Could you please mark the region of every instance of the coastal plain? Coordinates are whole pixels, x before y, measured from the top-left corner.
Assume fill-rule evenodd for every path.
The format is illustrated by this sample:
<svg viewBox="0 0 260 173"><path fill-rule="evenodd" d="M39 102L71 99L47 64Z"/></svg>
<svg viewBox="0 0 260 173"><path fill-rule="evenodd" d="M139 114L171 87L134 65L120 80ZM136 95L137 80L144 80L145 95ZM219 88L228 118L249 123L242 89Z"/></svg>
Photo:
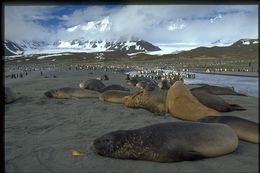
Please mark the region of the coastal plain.
<svg viewBox="0 0 260 173"><path fill-rule="evenodd" d="M104 102L97 99L52 99L45 96L44 92L53 89L65 87L78 87L81 80L93 79L106 73L110 80L103 81L105 85L115 84L119 84L130 89L131 92L138 91L136 87L126 85L126 75L122 73L112 71L94 70L78 70L56 69L51 71L43 71L43 76L41 76L39 71L32 71L28 76L17 79L5 79L5 86L11 87L10 88L22 98L13 103L5 105L4 127L5 159L5 171L8 172L228 172L258 172L259 145L246 142L240 140L238 148L232 153L219 157L211 158L195 161L187 161L172 163L160 163L148 161L124 160L114 159L100 156L94 153L92 147L93 140L106 133L117 130L133 129L162 122L173 122L182 120L173 118L169 113L164 116L160 116L143 109L136 109L128 108L123 105ZM248 110L244 111L235 111L222 114L235 116L256 122L259 122L258 101L258 97L231 96L223 95L222 97L230 103L239 104ZM72 151L78 151L81 155L73 155Z"/></svg>

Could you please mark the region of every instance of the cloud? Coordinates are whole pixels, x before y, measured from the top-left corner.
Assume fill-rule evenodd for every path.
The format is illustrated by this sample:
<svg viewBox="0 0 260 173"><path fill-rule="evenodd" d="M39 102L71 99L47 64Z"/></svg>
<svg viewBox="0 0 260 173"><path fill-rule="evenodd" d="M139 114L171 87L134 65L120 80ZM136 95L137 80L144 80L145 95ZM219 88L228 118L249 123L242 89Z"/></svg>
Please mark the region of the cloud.
<svg viewBox="0 0 260 173"><path fill-rule="evenodd" d="M40 39L47 40L82 38L102 40L106 39L110 40L129 39L136 37L155 43L169 43L212 42L218 40L235 41L241 38L250 38L258 36L258 10L257 5L134 5L118 6L114 5L108 6L101 6L88 6L74 10L70 13L54 13L60 8L67 8L56 6L5 6L5 37L12 40L31 39ZM66 30L71 27L92 21L101 20L109 16L110 29L103 32L98 32L91 30L87 32L81 29L77 29L71 33ZM48 26L41 25L41 22L47 22L52 19L57 19L56 28L54 29Z"/></svg>
<svg viewBox="0 0 260 173"><path fill-rule="evenodd" d="M4 21L4 26L5 38L8 39L15 41L19 41L25 39L45 40L51 38L53 32L51 31L47 28L43 27L36 22L34 20L39 19L46 20L50 18L49 10L50 10L54 7L52 6L45 7L37 6L5 6L4 11L5 16Z"/></svg>

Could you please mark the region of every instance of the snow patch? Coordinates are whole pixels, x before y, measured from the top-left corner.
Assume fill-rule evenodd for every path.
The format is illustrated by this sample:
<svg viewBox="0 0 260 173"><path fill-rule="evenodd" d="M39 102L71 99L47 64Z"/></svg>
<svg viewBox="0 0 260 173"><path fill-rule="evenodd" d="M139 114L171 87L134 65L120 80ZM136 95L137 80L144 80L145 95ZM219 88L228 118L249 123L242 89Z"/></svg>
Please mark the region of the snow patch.
<svg viewBox="0 0 260 173"><path fill-rule="evenodd" d="M66 55L72 55L68 53L63 53L65 54L54 54L41 56L37 57L37 59L43 59L49 57L59 56Z"/></svg>
<svg viewBox="0 0 260 173"><path fill-rule="evenodd" d="M250 45L250 42L248 41L242 41L242 44L245 45Z"/></svg>

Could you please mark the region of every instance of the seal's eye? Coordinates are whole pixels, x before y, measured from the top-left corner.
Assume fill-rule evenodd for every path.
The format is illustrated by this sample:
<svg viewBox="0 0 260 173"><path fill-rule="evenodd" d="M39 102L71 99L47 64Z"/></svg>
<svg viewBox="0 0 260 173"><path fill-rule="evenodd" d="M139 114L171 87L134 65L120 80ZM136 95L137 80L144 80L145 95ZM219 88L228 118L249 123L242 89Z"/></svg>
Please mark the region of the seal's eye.
<svg viewBox="0 0 260 173"><path fill-rule="evenodd" d="M105 139L105 142L110 142L110 139Z"/></svg>

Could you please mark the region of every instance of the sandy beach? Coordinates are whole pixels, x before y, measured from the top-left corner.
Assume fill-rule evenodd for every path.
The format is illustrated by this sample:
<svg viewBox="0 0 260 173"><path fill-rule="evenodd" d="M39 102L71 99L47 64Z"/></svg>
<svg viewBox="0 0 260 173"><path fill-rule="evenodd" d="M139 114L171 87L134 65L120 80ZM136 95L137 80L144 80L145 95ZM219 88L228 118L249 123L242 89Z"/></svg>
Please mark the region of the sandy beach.
<svg viewBox="0 0 260 173"><path fill-rule="evenodd" d="M206 159L195 161L187 161L172 163L160 163L148 161L124 160L114 159L100 156L94 153L91 147L91 142L98 137L104 134L115 130L124 129L133 129L156 123L180 121L174 118L169 114L165 116L160 116L143 109L136 109L128 108L123 105L104 102L97 99L53 99L47 98L44 94L47 90L64 87L78 87L80 80L85 80L94 78L106 73L110 80L104 82L105 85L114 84L119 84L130 89L132 91L136 91L137 89L126 84L124 74L112 71L90 70L57 70L46 72L41 76L39 71L31 72L31 74L21 79L5 79L5 85L11 88L22 98L11 104L5 105L5 171L8 172L258 172L259 145L239 140L239 146L235 152L219 157ZM248 110L244 111L235 111L223 114L235 116L250 120L255 122L259 122L258 115L258 97L228 96L222 96L227 102L241 105ZM72 149L84 154L76 157L71 155ZM43 78L46 74L50 78ZM52 78L54 74L58 78Z"/></svg>

